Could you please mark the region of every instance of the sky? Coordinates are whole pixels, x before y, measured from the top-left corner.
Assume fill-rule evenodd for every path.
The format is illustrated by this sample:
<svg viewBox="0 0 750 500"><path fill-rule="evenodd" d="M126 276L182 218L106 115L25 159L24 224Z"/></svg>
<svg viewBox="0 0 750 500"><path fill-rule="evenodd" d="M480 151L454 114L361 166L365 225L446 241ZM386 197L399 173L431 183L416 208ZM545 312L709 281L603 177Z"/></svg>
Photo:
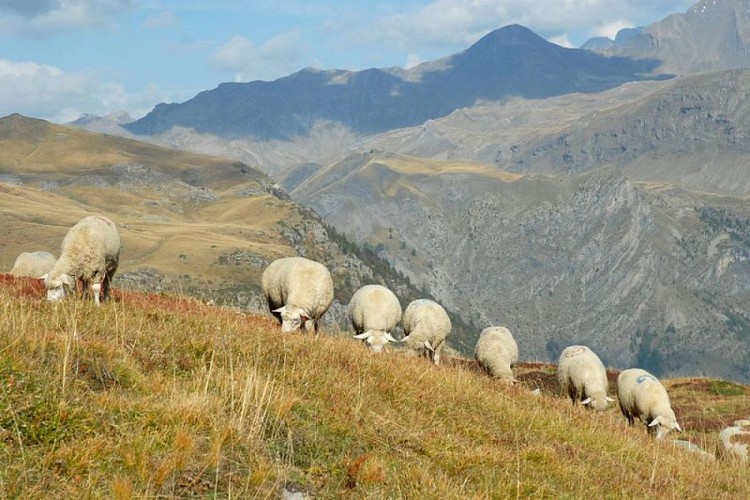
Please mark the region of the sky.
<svg viewBox="0 0 750 500"><path fill-rule="evenodd" d="M510 24L521 24L551 42L568 47L578 47L593 36L614 36L620 28L648 25L674 13L683 13L698 0L387 0L378 2L355 0L0 0L0 117L15 113L65 124L86 113L100 115L126 110L133 118L140 118L161 102L182 102L223 82L270 81L306 68L357 70L388 67L407 67L460 52L489 32Z"/></svg>

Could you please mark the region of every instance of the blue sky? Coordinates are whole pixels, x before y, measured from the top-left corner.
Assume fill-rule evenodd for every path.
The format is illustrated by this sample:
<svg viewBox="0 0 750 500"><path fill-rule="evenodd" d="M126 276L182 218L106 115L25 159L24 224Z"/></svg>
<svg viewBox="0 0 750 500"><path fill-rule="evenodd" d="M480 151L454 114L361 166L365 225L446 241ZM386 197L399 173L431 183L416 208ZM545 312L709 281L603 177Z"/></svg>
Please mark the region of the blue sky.
<svg viewBox="0 0 750 500"><path fill-rule="evenodd" d="M306 67L355 70L395 66L406 67L459 52L493 29L515 23L524 25L550 41L565 46L577 47L593 36L613 36L619 28L647 25L673 13L685 12L697 0L549 0L390 0L377 2L322 0L0 0L0 117L16 112L61 123L69 121L84 113L104 114L124 110L137 119L161 102L181 102L227 81L273 80Z"/></svg>

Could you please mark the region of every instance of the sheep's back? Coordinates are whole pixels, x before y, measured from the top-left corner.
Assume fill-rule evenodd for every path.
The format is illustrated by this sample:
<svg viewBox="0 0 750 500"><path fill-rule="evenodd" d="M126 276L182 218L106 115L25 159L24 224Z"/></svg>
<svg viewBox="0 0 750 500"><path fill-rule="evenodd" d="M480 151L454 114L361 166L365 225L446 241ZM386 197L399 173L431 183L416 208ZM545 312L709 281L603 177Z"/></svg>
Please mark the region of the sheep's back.
<svg viewBox="0 0 750 500"><path fill-rule="evenodd" d="M349 314L350 320L355 330L362 332L369 330L391 332L401 319L402 311L398 298L388 288L378 285L366 285L358 290L352 297L349 307Z"/></svg>
<svg viewBox="0 0 750 500"><path fill-rule="evenodd" d="M286 305L298 306L306 310L315 319L319 318L327 311L333 299L333 282L329 271L324 265L314 261L300 257L289 257L276 260L267 267L262 276L262 287L265 295L272 307L276 308Z"/></svg>
<svg viewBox="0 0 750 500"><path fill-rule="evenodd" d="M632 415L646 420L653 416L654 411L668 417L673 415L670 404L670 400L667 391L658 379L644 370L638 369L623 370L618 378L618 397L620 401L620 406L628 411Z"/></svg>
<svg viewBox="0 0 750 500"><path fill-rule="evenodd" d="M518 359L518 349L517 344L510 331L503 327L491 327L482 331L475 347L475 357L479 364L494 376L497 376L503 373L507 373L509 368L516 364Z"/></svg>
<svg viewBox="0 0 750 500"><path fill-rule="evenodd" d="M82 219L67 232L61 244L61 255L50 274L57 270L88 279L94 275L105 271L114 272L118 264L121 244L118 232L113 222L107 218L100 216L89 216Z"/></svg>
<svg viewBox="0 0 750 500"><path fill-rule="evenodd" d="M442 306L430 300L424 299L418 299L409 304L404 312L402 320L402 325L407 336L406 344L413 348L421 347L424 342L429 341L435 347L444 341L451 329L451 324L450 319Z"/></svg>
<svg viewBox="0 0 750 500"><path fill-rule="evenodd" d="M605 368L599 357L589 348L585 346L570 346L561 353L558 363L558 379L561 385L565 388L572 386L576 388L579 392L583 390L585 385L589 389L602 389L606 394L608 387L608 382Z"/></svg>
<svg viewBox="0 0 750 500"><path fill-rule="evenodd" d="M39 278L50 271L54 266L57 259L49 252L41 251L35 252L22 252L16 259L13 267L10 271L10 274L16 276L22 276L35 278Z"/></svg>

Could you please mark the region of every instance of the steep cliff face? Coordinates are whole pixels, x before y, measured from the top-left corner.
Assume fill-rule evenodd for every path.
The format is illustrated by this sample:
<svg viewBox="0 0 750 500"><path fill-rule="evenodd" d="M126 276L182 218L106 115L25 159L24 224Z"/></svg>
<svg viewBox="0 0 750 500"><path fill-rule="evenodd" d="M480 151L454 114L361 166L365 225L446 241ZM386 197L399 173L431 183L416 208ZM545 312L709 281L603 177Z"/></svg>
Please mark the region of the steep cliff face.
<svg viewBox="0 0 750 500"><path fill-rule="evenodd" d="M623 367L639 364L672 373L698 373L747 378L743 363L749 346L741 327L747 322L749 265L744 259L748 245L724 226L747 221L746 215L709 218L712 208L693 195L661 187L634 185L610 168L576 176L513 175L479 164L427 161L370 151L323 170L291 193L298 200L313 207L328 221L355 240L372 246L419 286L427 290L476 326L476 333L489 324L506 324L516 333L524 359L553 359L568 343L589 343L611 365ZM727 209L742 212L747 209L727 198Z"/></svg>

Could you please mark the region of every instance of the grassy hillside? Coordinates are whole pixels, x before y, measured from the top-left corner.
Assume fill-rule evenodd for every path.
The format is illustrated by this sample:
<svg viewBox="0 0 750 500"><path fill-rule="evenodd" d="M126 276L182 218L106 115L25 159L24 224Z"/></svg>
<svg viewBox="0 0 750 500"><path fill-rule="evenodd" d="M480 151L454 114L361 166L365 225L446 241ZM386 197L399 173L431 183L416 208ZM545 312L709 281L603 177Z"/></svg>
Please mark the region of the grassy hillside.
<svg viewBox="0 0 750 500"><path fill-rule="evenodd" d="M85 215L99 213L111 217L118 225L123 245L116 281L118 287L185 293L246 309L260 306L260 275L269 262L281 256L302 255L326 263L334 277L338 304L347 303L352 293L364 283L380 282L392 288L405 303L420 293L384 261L360 250L325 226L315 213L294 203L270 178L252 166L230 160L169 149L133 140L99 134L16 115L0 118L0 226L5 230L0 245L0 271L10 270L17 255L25 251L47 250L58 256L62 239L69 228ZM335 308L326 320L336 320Z"/></svg>
<svg viewBox="0 0 750 500"><path fill-rule="evenodd" d="M195 287L215 289L226 283L257 283L262 266L270 259L294 253L278 227L280 222L293 225L305 217L296 205L273 194L270 179L249 166L219 158L176 151L132 140L97 134L16 115L0 119L0 183L0 216L6 235L0 249L0 269L9 270L20 251L47 250L57 255L65 232L80 218L91 213L102 213L112 218L119 227L123 243L119 275L150 269L162 277L164 288ZM233 266L237 258L252 261L256 265Z"/></svg>
<svg viewBox="0 0 750 500"><path fill-rule="evenodd" d="M133 496L274 497L284 490L301 491L320 498L347 496L386 498L501 498L515 496L575 497L677 497L682 498L737 497L750 490L750 477L743 466L706 461L697 455L648 438L643 427L628 428L614 409L597 416L556 397L548 367L529 365L520 376L525 383L510 389L488 378L469 362L454 360L439 368L397 352L375 357L358 342L335 336L281 335L269 317L240 314L178 297L115 291L115 300L98 309L83 301L44 302L41 288L34 280L14 280L2 274L0 282L0 491L2 497L101 497L128 498ZM748 410L747 387L707 380L673 381L678 415L690 440L707 446L714 432L703 424L738 412L737 401ZM688 405L688 395L694 399L710 394L710 386L717 391L708 405ZM529 394L536 385L544 389L541 398ZM701 417L711 406L717 415Z"/></svg>

